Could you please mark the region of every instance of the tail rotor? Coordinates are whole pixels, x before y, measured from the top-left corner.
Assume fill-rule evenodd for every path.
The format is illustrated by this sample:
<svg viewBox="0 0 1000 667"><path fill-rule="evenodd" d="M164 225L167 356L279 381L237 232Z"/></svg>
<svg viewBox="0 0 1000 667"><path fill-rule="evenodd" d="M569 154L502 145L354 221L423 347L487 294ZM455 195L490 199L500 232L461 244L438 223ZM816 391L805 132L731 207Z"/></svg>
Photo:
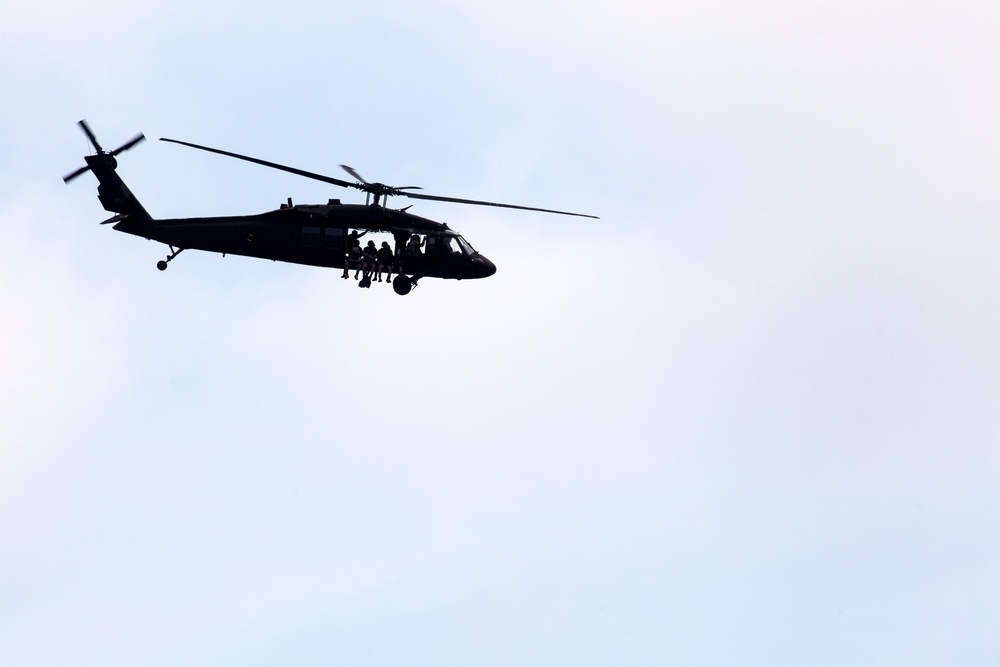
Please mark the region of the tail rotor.
<svg viewBox="0 0 1000 667"><path fill-rule="evenodd" d="M98 154L85 158L88 164L63 177L64 182L68 183L84 173L92 169L95 163L100 163L107 164L113 169L118 165L114 157L131 148L145 140L144 134L140 133L118 148L109 152L103 150L92 131L84 119L77 122Z"/></svg>

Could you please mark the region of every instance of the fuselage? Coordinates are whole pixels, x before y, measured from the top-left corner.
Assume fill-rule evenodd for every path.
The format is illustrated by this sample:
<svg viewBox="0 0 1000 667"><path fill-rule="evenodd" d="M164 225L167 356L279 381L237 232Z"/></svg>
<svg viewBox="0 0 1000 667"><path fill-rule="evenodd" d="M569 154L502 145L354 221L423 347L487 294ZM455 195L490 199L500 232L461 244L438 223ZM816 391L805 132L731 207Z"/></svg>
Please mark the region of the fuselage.
<svg viewBox="0 0 1000 667"><path fill-rule="evenodd" d="M256 215L155 220L131 215L115 224L116 230L164 243L177 248L192 249L325 267L344 268L348 251L347 240L351 232L391 235L396 271L410 275L455 279L483 278L495 274L496 266L472 248L460 235L445 224L382 206L341 204L337 199L325 205L283 205L279 209ZM419 235L422 247L419 253L406 253L407 242L414 235Z"/></svg>

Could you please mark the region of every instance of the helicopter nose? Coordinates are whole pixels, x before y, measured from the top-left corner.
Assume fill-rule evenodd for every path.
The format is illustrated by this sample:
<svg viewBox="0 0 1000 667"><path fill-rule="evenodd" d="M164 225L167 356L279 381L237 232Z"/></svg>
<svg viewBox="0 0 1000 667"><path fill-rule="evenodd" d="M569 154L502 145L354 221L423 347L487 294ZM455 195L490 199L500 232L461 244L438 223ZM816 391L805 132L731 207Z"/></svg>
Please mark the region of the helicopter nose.
<svg viewBox="0 0 1000 667"><path fill-rule="evenodd" d="M481 254L473 259L474 277L479 278L483 278L491 276L496 273L496 268L495 264Z"/></svg>

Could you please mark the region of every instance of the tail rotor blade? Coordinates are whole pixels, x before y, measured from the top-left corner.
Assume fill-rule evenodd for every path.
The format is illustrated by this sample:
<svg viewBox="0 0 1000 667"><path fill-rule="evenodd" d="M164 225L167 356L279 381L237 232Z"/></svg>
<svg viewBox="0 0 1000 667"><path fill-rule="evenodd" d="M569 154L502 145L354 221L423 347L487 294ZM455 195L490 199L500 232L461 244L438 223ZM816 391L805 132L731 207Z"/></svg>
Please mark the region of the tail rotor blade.
<svg viewBox="0 0 1000 667"><path fill-rule="evenodd" d="M68 184L71 181L84 173L90 169L89 165L80 168L70 174L63 177L64 182Z"/></svg>
<svg viewBox="0 0 1000 667"><path fill-rule="evenodd" d="M86 135L98 153L104 152L103 151L94 134L88 125L85 119L81 119L78 124Z"/></svg>
<svg viewBox="0 0 1000 667"><path fill-rule="evenodd" d="M140 133L127 142L117 149L112 151L110 155L115 156L131 148L145 140L144 134Z"/></svg>
<svg viewBox="0 0 1000 667"><path fill-rule="evenodd" d="M120 153L130 149L145 140L144 134L140 133L118 148L109 153L104 151L84 118L77 122L98 155L85 157L86 165L63 177L64 182L68 183L93 167L99 165L113 170L118 166L114 157Z"/></svg>

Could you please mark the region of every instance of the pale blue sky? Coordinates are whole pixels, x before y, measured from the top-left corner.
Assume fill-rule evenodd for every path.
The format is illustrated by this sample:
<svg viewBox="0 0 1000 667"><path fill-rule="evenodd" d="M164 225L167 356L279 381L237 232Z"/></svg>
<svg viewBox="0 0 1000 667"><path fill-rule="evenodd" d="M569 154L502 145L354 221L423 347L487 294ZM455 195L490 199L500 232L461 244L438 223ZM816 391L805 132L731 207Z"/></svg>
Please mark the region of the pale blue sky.
<svg viewBox="0 0 1000 667"><path fill-rule="evenodd" d="M994 2L512 2L228 3L43 2L0 8L0 307L6 315L0 331L0 664L21 666L508 665L980 665L1000 662L1000 194L1000 10ZM189 252L158 273L166 247L104 228L93 176L61 183L89 151L77 120L86 117L106 148L140 132L206 144L340 177L343 162L375 181L422 186L430 193L587 212L601 221L419 202L411 210L457 228L499 268L487 281L425 281L405 299L386 289L358 290L329 270ZM120 157L120 173L154 217L249 213L357 194L175 145L150 140Z"/></svg>

